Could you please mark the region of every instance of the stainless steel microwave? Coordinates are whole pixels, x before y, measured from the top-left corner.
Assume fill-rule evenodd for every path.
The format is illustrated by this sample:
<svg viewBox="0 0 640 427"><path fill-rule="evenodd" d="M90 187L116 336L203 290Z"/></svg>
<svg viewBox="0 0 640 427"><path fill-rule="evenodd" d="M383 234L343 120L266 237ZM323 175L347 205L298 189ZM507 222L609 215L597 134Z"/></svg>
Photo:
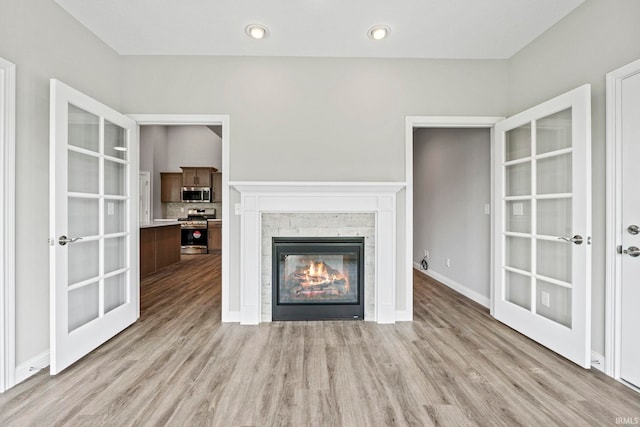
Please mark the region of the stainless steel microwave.
<svg viewBox="0 0 640 427"><path fill-rule="evenodd" d="M191 203L207 203L211 202L211 187L182 187L182 194L181 198L182 202Z"/></svg>

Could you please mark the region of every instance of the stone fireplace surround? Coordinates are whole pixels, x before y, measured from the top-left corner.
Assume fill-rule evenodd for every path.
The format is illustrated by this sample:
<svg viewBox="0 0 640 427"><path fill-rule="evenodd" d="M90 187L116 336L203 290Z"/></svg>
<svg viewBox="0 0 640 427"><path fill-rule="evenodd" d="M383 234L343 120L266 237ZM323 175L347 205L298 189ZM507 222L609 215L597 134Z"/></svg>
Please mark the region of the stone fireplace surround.
<svg viewBox="0 0 640 427"><path fill-rule="evenodd" d="M395 297L396 290L396 193L403 187L403 183L326 183L304 182L297 183L283 182L236 182L231 185L241 193L239 211L241 215L241 236L240 323L249 325L271 320L270 303L264 288L270 287L271 279L263 265L270 264L270 256L264 249L266 239L273 235L282 233L282 229L274 231L272 220L285 221L284 228L293 224L305 226L285 229L286 233L310 233L316 236L326 236L328 232L344 235L357 232L365 237L365 283L365 320L381 323L395 323L396 317ZM336 219L345 221L345 227L331 231ZM367 269L367 252L371 252L372 259ZM317 221L316 227L312 227L310 221ZM272 214L286 214L279 217ZM373 215L355 215L366 213Z"/></svg>

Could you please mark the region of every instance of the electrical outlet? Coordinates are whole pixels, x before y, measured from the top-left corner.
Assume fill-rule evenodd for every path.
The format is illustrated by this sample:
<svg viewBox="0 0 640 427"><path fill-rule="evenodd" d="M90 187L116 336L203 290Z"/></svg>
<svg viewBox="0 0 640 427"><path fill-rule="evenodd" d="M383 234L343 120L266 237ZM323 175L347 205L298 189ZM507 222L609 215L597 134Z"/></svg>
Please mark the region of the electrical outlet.
<svg viewBox="0 0 640 427"><path fill-rule="evenodd" d="M115 207L114 202L107 202L107 215L111 216L115 214Z"/></svg>
<svg viewBox="0 0 640 427"><path fill-rule="evenodd" d="M430 252L427 250L425 250L425 255L427 259L430 259Z"/></svg>
<svg viewBox="0 0 640 427"><path fill-rule="evenodd" d="M428 252L425 248L424 253L424 257L427 257Z"/></svg>
<svg viewBox="0 0 640 427"><path fill-rule="evenodd" d="M184 213L185 210L184 207L181 207L180 210L181 213Z"/></svg>
<svg viewBox="0 0 640 427"><path fill-rule="evenodd" d="M524 214L524 207L523 203L513 203L512 208L512 215L515 216L523 216Z"/></svg>
<svg viewBox="0 0 640 427"><path fill-rule="evenodd" d="M450 258L446 258L446 266L449 267L451 266L451 263Z"/></svg>
<svg viewBox="0 0 640 427"><path fill-rule="evenodd" d="M546 307L550 307L550 296L549 292L542 291L541 294L541 304Z"/></svg>

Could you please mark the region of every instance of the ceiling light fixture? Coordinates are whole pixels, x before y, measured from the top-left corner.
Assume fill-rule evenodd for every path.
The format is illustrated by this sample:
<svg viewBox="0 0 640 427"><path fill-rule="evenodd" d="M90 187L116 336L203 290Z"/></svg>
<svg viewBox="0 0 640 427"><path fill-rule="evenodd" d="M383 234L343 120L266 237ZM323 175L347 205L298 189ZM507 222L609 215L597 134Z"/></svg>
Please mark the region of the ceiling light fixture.
<svg viewBox="0 0 640 427"><path fill-rule="evenodd" d="M385 38L389 35L391 31L389 27L385 25L378 25L371 27L368 31L368 36L373 39L376 40L381 40Z"/></svg>
<svg viewBox="0 0 640 427"><path fill-rule="evenodd" d="M256 39L263 39L268 37L269 33L268 29L264 26L259 24L249 24L245 29L245 33L250 37Z"/></svg>

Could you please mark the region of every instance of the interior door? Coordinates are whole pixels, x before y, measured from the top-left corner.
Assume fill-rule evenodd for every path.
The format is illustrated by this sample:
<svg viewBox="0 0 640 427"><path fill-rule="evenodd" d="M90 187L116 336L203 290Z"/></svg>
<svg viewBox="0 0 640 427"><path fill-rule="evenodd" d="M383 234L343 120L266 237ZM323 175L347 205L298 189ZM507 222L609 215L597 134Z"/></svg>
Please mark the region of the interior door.
<svg viewBox="0 0 640 427"><path fill-rule="evenodd" d="M637 169L640 152L640 123L638 119L640 115L640 74L636 74L622 80L621 112L622 134L622 179L620 183L622 188L622 241L621 280L620 378L640 388L640 341L638 337L638 327L640 323L640 311L638 307L640 300L640 225L640 193L638 189Z"/></svg>
<svg viewBox="0 0 640 427"><path fill-rule="evenodd" d="M493 316L500 321L585 368L590 368L591 279L591 160L590 85L585 85L497 123L495 127L494 232L495 237Z"/></svg>
<svg viewBox="0 0 640 427"><path fill-rule="evenodd" d="M137 157L138 149L135 122L59 81L51 80L50 170L50 371L52 375L58 373L133 323L139 315L139 297L137 211Z"/></svg>

